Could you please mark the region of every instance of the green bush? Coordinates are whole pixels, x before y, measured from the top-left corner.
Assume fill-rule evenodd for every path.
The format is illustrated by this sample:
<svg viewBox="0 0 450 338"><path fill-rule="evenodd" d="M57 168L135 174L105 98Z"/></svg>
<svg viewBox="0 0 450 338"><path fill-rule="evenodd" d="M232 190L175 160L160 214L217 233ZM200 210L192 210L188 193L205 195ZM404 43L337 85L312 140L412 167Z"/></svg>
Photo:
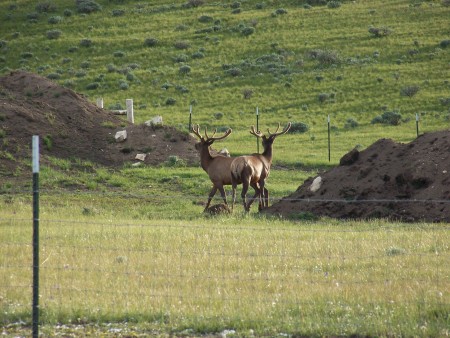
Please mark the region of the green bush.
<svg viewBox="0 0 450 338"><path fill-rule="evenodd" d="M178 63L187 62L189 59L188 55L184 54L179 54L177 55L173 58L174 62Z"/></svg>
<svg viewBox="0 0 450 338"><path fill-rule="evenodd" d="M48 18L48 23L51 24L57 24L63 21L62 17L58 16L52 16Z"/></svg>
<svg viewBox="0 0 450 338"><path fill-rule="evenodd" d="M382 124L391 125L395 126L400 124L402 117L400 113L395 111L385 111L381 116L377 116L370 122L373 124L379 123Z"/></svg>
<svg viewBox="0 0 450 338"><path fill-rule="evenodd" d="M174 47L177 49L188 49L190 46L189 42L185 41L177 41L176 43L175 41Z"/></svg>
<svg viewBox="0 0 450 338"><path fill-rule="evenodd" d="M204 23L209 23L214 21L214 18L210 16L204 15L203 15L198 18L198 20L199 22Z"/></svg>
<svg viewBox="0 0 450 338"><path fill-rule="evenodd" d="M125 56L125 52L121 51L115 51L113 54L114 57L123 57Z"/></svg>
<svg viewBox="0 0 450 338"><path fill-rule="evenodd" d="M157 45L159 41L159 40L153 37L152 37L145 39L144 44L144 46L149 47L153 47Z"/></svg>
<svg viewBox="0 0 450 338"><path fill-rule="evenodd" d="M72 10L68 9L65 9L63 13L64 16L68 17L72 16L73 13Z"/></svg>
<svg viewBox="0 0 450 338"><path fill-rule="evenodd" d="M31 12L33 13L28 13L27 15L27 19L31 21L35 21L38 20L39 16L40 15L36 12Z"/></svg>
<svg viewBox="0 0 450 338"><path fill-rule="evenodd" d="M380 37L384 37L389 36L392 32L392 30L390 28L386 27L370 27L368 31L373 35L378 38Z"/></svg>
<svg viewBox="0 0 450 338"><path fill-rule="evenodd" d="M92 40L88 39L83 39L80 41L80 45L84 47L90 47L92 44Z"/></svg>
<svg viewBox="0 0 450 338"><path fill-rule="evenodd" d="M102 9L101 5L100 5L94 1L90 0L77 0L77 10L79 13L83 13L87 14L98 11L101 11Z"/></svg>
<svg viewBox="0 0 450 338"><path fill-rule="evenodd" d="M100 87L100 83L96 82L91 82L93 83L89 83L86 87L87 90L94 90L99 88Z"/></svg>
<svg viewBox="0 0 450 338"><path fill-rule="evenodd" d="M191 67L187 65L184 65L179 68L179 73L183 75L189 74L191 71Z"/></svg>
<svg viewBox="0 0 450 338"><path fill-rule="evenodd" d="M330 8L334 9L335 8L339 8L341 6L341 2L339 1L330 1L327 3L327 7Z"/></svg>
<svg viewBox="0 0 450 338"><path fill-rule="evenodd" d="M302 122L294 122L291 124L290 133L304 133L308 131L309 130L309 126L306 124Z"/></svg>
<svg viewBox="0 0 450 338"><path fill-rule="evenodd" d="M57 73L51 73L47 75L47 78L53 80L57 80L61 78L61 75Z"/></svg>
<svg viewBox="0 0 450 338"><path fill-rule="evenodd" d="M39 12L43 13L56 12L57 10L57 6L54 4L50 2L40 2L42 3L38 3L35 7L36 11Z"/></svg>
<svg viewBox="0 0 450 338"><path fill-rule="evenodd" d="M116 17L120 16L123 16L125 13L125 11L123 10L116 9L112 11L112 16Z"/></svg>
<svg viewBox="0 0 450 338"><path fill-rule="evenodd" d="M404 87L400 90L400 94L401 96L405 96L410 97L410 98L414 96L420 91L420 87L416 85L411 85L413 86L408 86Z"/></svg>
<svg viewBox="0 0 450 338"><path fill-rule="evenodd" d="M255 28L253 27L246 27L241 30L241 34L245 36L248 36L254 33L255 32Z"/></svg>
<svg viewBox="0 0 450 338"><path fill-rule="evenodd" d="M175 105L176 103L176 99L175 99L171 97L170 97L166 99L165 104L168 105Z"/></svg>
<svg viewBox="0 0 450 338"><path fill-rule="evenodd" d="M349 129L355 128L359 126L358 122L354 119L352 118L348 118L350 119L347 119L345 124L344 127L344 128Z"/></svg>
<svg viewBox="0 0 450 338"><path fill-rule="evenodd" d="M310 59L318 60L319 64L328 66L330 65L334 65L338 64L342 62L342 60L338 52L334 50L322 49L316 49L308 52L308 55Z"/></svg>

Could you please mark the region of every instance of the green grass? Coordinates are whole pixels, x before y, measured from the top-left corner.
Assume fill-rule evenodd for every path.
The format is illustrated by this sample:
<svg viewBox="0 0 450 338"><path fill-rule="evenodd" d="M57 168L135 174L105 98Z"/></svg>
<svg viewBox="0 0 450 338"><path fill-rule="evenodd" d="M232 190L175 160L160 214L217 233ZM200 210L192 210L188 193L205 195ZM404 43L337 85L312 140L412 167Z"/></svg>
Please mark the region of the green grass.
<svg viewBox="0 0 450 338"><path fill-rule="evenodd" d="M36 11L34 1L24 0L0 4L3 22L0 32L1 48L0 75L11 69L24 69L44 75L59 74L58 83L71 85L75 90L84 94L94 103L98 97L104 97L105 107L134 98L136 123L141 123L156 115L163 116L165 123L187 129L189 105L193 103L193 122L212 127L232 127L236 133L226 142L237 152L253 151L251 138L247 133L250 125L255 124L255 108L260 108L262 129L291 121L304 122L310 126L309 136L319 140L326 137L326 118L328 114L342 138L335 138L332 163L336 164L342 155L357 144L366 147L383 136L403 142L415 139L415 113L421 116L421 132L448 128L449 106L441 103L441 99L448 98L449 84L446 74L449 50L440 44L449 38L446 29L450 9L438 1L422 1L413 7L410 1L344 1L341 7L333 9L321 5L305 9L301 1L283 3L288 14L272 16L281 4L267 3L260 10L254 0L241 3L241 13L233 14L229 3L206 3L196 8L185 8L184 2L160 1L142 4L131 1L104 3L102 11L86 15L77 13L74 2L68 0L58 1L56 13L40 13L36 23L27 19L28 14ZM393 128L370 125L370 121L386 109L400 111L405 122ZM304 162L325 164L327 160L317 148L298 142L297 146L306 157ZM313 51L325 51L337 57L337 61L331 64L310 57ZM377 38L368 32L371 27L388 27L392 32L389 36ZM400 95L406 86L419 86L419 92L411 98ZM63 32L59 39L47 39L46 32L55 28ZM346 130L343 126L350 116L360 124L357 128ZM234 77L226 73L229 67L241 69L241 75ZM159 42L153 47L143 46L147 38L156 38ZM334 98L321 103L318 99L319 94L333 94ZM247 37L240 32L246 27L255 27L255 32ZM180 74L179 68L186 64L192 69L188 75ZM61 16L62 22L55 24L48 23L48 17ZM221 28L206 34L198 31L214 25ZM198 19L203 16L212 16L214 23L203 23ZM291 138L279 139L280 148L292 142ZM187 55L187 61L179 63L176 59L181 54ZM81 46L81 40L91 40L92 46ZM250 89L253 94L247 100L242 93ZM176 47L180 41L188 45L187 50ZM71 9L73 16L64 16L64 9ZM176 100L174 105L166 105L168 97ZM116 16L111 13L123 9L124 15ZM97 82L98 88L91 90L86 87ZM249 148L240 148L244 137ZM219 121L214 116L219 112L224 116ZM193 57L200 51L204 58ZM125 82L128 90L120 89Z"/></svg>
<svg viewBox="0 0 450 338"><path fill-rule="evenodd" d="M312 335L376 335L438 336L445 333L449 307L445 300L450 287L446 281L449 237L445 227L426 224L408 226L382 222L338 222L328 219L312 222L299 223L238 215L213 219L199 215L193 220L157 220L148 221L112 218L102 212L94 217L83 215L76 218L60 219L58 213L44 205L40 222L41 232L41 318L44 330L55 323L127 322L141 329L156 329L160 332L182 332L188 329L195 334L220 332L231 328L242 336L252 330L257 335L295 334ZM1 247L3 271L0 284L14 286L2 289L2 308L1 321L29 320L30 295L24 291L31 279L29 264L31 252L22 249L31 236L31 229L24 219L27 215L17 211L15 219L1 221L1 231L9 240ZM73 211L72 202L63 209L68 216Z"/></svg>
<svg viewBox="0 0 450 338"><path fill-rule="evenodd" d="M447 225L390 223L385 221L343 222L330 219L308 220L310 215L300 215L297 222L258 216L255 206L248 216L239 204L233 215L214 217L201 214L212 184L200 167L104 168L75 158L66 160L51 158L41 168L41 331L45 335L68 334L107 335L115 334L196 335L234 330L234 336L270 335L341 336L354 334L373 336L447 336L449 327L448 278L449 233ZM274 141L274 165L267 185L274 199L289 195L307 178L338 163L343 154L355 147L366 148L381 137L407 143L416 137L415 113L420 115L420 133L448 128L449 107L440 101L449 97L448 67L449 49L439 45L448 38L448 18L450 10L442 1L397 1L344 1L340 8L314 7L307 9L298 1L272 2L242 1L240 14L233 14L230 2L206 2L198 8L184 8L185 1L170 2L163 0L141 3L130 0L103 2L103 11L86 15L78 14L73 0L56 1L57 12L40 14L34 23L26 17L37 10L35 0L0 1L0 74L5 75L12 69L23 69L46 76L83 94L92 102L103 96L105 108L134 98L136 124L161 114L166 124L187 130L189 106L193 104L193 122L209 129L231 127L234 133L216 148L226 147L234 155L256 152L256 139L248 131L256 122L255 110L259 107L261 131L289 121L306 123L310 129L304 134L288 134ZM10 336L30 336L31 311L31 182L22 188L14 182L0 182L0 322ZM370 123L374 118L386 111L399 111L403 119L398 127ZM330 66L310 56L319 51L340 58ZM368 27L388 27L392 32L388 37L374 38ZM417 86L421 89L411 98L401 95L403 87ZM328 161L327 115L331 121L331 161ZM61 30L61 37L49 40L47 31ZM147 38L159 39L155 47L144 47ZM201 23L198 18L210 15L216 23ZM353 129L344 127L350 117L359 125ZM214 25L221 29L206 33L197 32ZM59 15L63 21L51 25L48 19ZM256 29L252 35L241 34L246 26ZM229 69L239 68L241 76L230 76ZM182 65L190 66L190 74L180 74ZM281 6L288 12L284 15L273 15ZM113 15L113 10L124 10L123 16ZM180 42L189 44L189 49L179 49ZM64 16L65 9L73 11L71 16ZM320 103L319 95L329 98ZM166 104L171 97L175 104Z"/></svg>

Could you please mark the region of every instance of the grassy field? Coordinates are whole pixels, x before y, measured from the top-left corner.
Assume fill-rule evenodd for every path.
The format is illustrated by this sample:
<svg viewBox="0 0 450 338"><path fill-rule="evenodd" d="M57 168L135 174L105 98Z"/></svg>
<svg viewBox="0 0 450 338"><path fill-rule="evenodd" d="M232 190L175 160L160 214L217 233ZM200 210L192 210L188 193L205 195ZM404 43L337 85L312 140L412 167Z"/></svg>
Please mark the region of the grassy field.
<svg viewBox="0 0 450 338"><path fill-rule="evenodd" d="M341 6L308 6L303 1L272 2L205 2L199 7L190 6L194 1L140 3L132 0L98 2L102 10L86 13L71 0L43 1L20 0L1 2L2 24L0 28L0 75L14 69L23 69L46 76L85 95L93 102L103 96L106 107L124 106L126 98L134 98L136 123L141 123L156 115L162 115L166 124L187 128L190 104L193 106L193 123L214 128L232 127L235 131L227 146L235 153L254 151L254 143L248 132L250 125L255 124L255 110L259 108L261 130L291 121L306 124L308 130L299 137L290 136L276 143L280 155L274 161L301 162L309 165L329 163L326 148L326 119L330 114L333 136L332 163L337 163L340 157L355 146L366 147L379 138L386 137L402 142L411 140L416 136L415 113L420 116L420 132L448 128L449 104L448 42L449 37L448 20L450 9L446 1L342 1ZM399 123L372 124L373 119L387 112L401 114ZM298 149L297 153L286 152L287 148Z"/></svg>
<svg viewBox="0 0 450 338"><path fill-rule="evenodd" d="M377 220L365 222L344 222L331 219L300 221L261 217L255 210L245 215L240 204L233 215L214 217L201 214L211 184L200 167L104 168L88 162L50 158L40 173L41 273L41 331L44 335L91 336L322 336L448 336L450 328L449 237L448 224L402 224ZM98 1L102 10L84 14L72 0L48 1L0 1L0 76L16 68L38 73L85 95L92 102L103 96L106 108L124 106L126 98L134 98L137 124L160 114L166 123L186 131L190 104L193 108L193 122L214 129L233 128L233 134L222 144L234 155L256 152L256 140L247 132L256 122L255 111L259 107L261 131L290 122L307 125L304 131L280 136L274 144L274 165L267 185L274 200L291 194L308 177L337 164L341 156L356 146L362 150L381 137L407 143L416 137L415 113L420 117L420 133L449 128L449 1L344 1L322 6L308 6L304 1L279 1L205 2L196 8L193 1L164 1L140 2L132 0ZM29 336L31 316L31 179L28 191L17 190L13 181L0 181L0 321L4 336ZM331 162L328 158L327 116L331 122ZM0 126L1 142L8 142L8 132ZM400 119L373 122L386 114Z"/></svg>
<svg viewBox="0 0 450 338"><path fill-rule="evenodd" d="M237 336L292 334L320 336L326 335L413 336L445 336L448 332L448 276L449 234L447 226L426 224L406 225L381 221L365 222L338 222L330 219L299 223L241 214L211 218L199 215L189 220L183 219L121 220L115 215L101 213L94 215L82 209L78 197L64 196L67 207L53 203L42 206L41 229L41 266L40 299L43 331L58 332L53 325L61 323L76 325L111 322L121 329L126 322L137 331L197 335L234 330ZM31 237L30 203L15 199L10 213L3 209L0 229L5 240L1 247L2 323L30 320L30 282L31 278L29 241ZM74 215L66 219L60 215ZM133 202L126 205L133 209Z"/></svg>

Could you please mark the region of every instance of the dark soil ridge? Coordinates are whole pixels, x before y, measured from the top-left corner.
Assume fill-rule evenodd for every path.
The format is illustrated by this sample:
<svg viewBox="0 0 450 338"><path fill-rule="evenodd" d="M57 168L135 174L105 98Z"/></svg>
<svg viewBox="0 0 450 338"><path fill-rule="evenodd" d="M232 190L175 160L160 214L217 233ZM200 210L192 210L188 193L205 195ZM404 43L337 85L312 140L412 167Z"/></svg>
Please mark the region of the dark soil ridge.
<svg viewBox="0 0 450 338"><path fill-rule="evenodd" d="M450 130L422 134L412 142L405 144L397 143L389 139L380 139L365 150L360 152L355 149L343 156L338 166L319 175L322 179L322 186L315 192L310 190L314 177L309 178L292 194L273 204L266 212L288 218L307 218L317 216L325 216L342 219L367 219L382 218L407 222L425 221L430 222L450 222Z"/></svg>
<svg viewBox="0 0 450 338"><path fill-rule="evenodd" d="M77 158L105 166L117 167L129 162L140 162L135 159L137 153L147 153L145 165L157 165L169 160L170 156L175 156L189 164L199 163L199 156L194 146L196 141L193 137L174 128L167 126L155 128L144 125L130 125L124 118L116 115L112 112L98 107L79 94L38 75L20 71L14 71L0 79L0 177L17 177L18 168L27 167L31 154L32 135L40 135L40 152L44 157L47 155L59 158ZM124 142L115 143L115 132L126 129L128 137Z"/></svg>

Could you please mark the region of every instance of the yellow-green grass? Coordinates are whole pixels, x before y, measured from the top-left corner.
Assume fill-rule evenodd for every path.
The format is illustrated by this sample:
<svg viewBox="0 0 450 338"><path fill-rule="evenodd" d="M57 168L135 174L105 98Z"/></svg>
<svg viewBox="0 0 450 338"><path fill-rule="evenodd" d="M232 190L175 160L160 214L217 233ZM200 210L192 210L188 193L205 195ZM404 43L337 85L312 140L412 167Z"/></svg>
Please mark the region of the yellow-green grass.
<svg viewBox="0 0 450 338"><path fill-rule="evenodd" d="M127 321L163 332L181 332L188 329L195 333L216 332L232 329L244 336L252 330L257 335L293 334L316 335L347 335L354 334L378 336L439 336L448 334L449 254L449 233L446 225L420 224L410 225L380 221L364 222L339 222L326 218L316 222L299 223L241 215L212 218L200 216L191 220L169 220L133 221L128 218L109 218L106 214L91 218L64 218L62 214L47 211L40 219L40 300L41 320L44 325L59 323L78 323ZM31 241L32 227L28 205L11 217L2 204L0 224L1 238L1 322L7 323L19 320L29 322L31 301Z"/></svg>

